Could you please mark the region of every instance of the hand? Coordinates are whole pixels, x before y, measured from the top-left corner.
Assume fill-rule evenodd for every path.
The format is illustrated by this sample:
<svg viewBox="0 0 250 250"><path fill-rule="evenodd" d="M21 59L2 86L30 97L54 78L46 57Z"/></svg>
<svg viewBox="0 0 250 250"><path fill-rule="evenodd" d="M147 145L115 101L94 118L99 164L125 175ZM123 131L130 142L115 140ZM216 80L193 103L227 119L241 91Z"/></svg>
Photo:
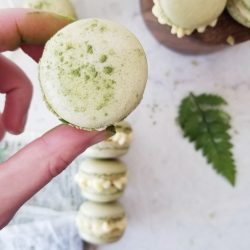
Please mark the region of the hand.
<svg viewBox="0 0 250 250"><path fill-rule="evenodd" d="M6 162L0 165L0 229L4 227L11 219L19 208L38 191L56 176L64 170L71 162L89 146L108 138L113 134L107 131L99 132L89 132L76 129L67 125L62 125L55 128L24 148ZM19 46L30 56L35 60L38 61L42 54L44 44L57 30L70 23L69 19L52 14L24 9L0 10L0 52L17 49ZM0 139L3 138L5 132L9 132L13 134L20 134L24 129L32 93L32 87L29 80L22 70L4 56L0 55L0 92L6 95L6 101L3 113L0 117Z"/></svg>

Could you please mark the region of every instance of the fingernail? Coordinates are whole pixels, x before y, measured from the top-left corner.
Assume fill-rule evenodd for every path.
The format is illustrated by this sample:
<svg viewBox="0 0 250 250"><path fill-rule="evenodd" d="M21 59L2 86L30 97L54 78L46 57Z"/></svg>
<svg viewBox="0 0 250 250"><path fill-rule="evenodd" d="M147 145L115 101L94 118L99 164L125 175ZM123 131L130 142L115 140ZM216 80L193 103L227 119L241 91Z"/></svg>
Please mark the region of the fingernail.
<svg viewBox="0 0 250 250"><path fill-rule="evenodd" d="M111 137L115 135L116 133L115 126L112 125L112 126L107 127L106 130L99 132L96 136L95 135L91 141L91 145L93 145L105 140L106 140Z"/></svg>

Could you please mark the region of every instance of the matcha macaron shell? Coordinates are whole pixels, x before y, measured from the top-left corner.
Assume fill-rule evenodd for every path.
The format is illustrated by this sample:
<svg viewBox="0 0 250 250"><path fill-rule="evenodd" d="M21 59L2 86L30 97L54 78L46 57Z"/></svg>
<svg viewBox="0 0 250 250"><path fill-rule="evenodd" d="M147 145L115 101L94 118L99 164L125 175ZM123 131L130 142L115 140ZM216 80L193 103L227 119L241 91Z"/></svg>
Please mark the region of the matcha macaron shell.
<svg viewBox="0 0 250 250"><path fill-rule="evenodd" d="M111 159L120 157L124 155L128 152L131 143L132 137L132 129L131 125L127 122L123 121L118 123L114 124L116 132L116 134L108 139L93 146L87 149L84 153L84 155L91 158L106 159Z"/></svg>
<svg viewBox="0 0 250 250"><path fill-rule="evenodd" d="M75 19L76 17L75 11L73 6L70 0L26 0L24 4L24 7L29 8L31 8L44 11L53 12L63 16L69 17Z"/></svg>
<svg viewBox="0 0 250 250"><path fill-rule="evenodd" d="M119 219L124 217L125 216L125 212L123 207L118 202L101 204L93 202L88 201L86 202L85 202L81 205L79 213L84 216L89 218L102 219Z"/></svg>
<svg viewBox="0 0 250 250"><path fill-rule="evenodd" d="M80 236L86 241L92 244L105 244L117 241L123 234L125 230L126 226L126 217L125 212L122 206L118 202L112 203L108 203L102 204L88 201L83 203L79 211L76 219L76 223Z"/></svg>
<svg viewBox="0 0 250 250"><path fill-rule="evenodd" d="M107 160L87 159L81 163L79 170L75 177L76 182L77 182L81 189L82 195L87 199L97 202L109 202L117 200L123 193L127 183L127 169L126 165L122 162L118 160Z"/></svg>
<svg viewBox="0 0 250 250"><path fill-rule="evenodd" d="M196 30L200 32L204 32L207 26L215 26L218 18L221 14L225 8L227 0L211 0L207 1L201 0L154 0L153 14L158 18L159 23L164 24L170 25L172 28L171 32L179 37L183 37L185 35L189 35Z"/></svg>
<svg viewBox="0 0 250 250"><path fill-rule="evenodd" d="M238 22L243 25L249 28L250 28L250 0L229 0L227 6L228 11L231 16Z"/></svg>
<svg viewBox="0 0 250 250"><path fill-rule="evenodd" d="M39 76L42 90L45 99L51 111L55 113L58 117L74 126L88 130L103 129L113 124L122 120L126 117L135 109L142 99L147 79L147 61L143 48L137 39L132 33L122 26L106 20L100 19L86 19L72 23L61 30L56 34L47 43L39 67Z"/></svg>

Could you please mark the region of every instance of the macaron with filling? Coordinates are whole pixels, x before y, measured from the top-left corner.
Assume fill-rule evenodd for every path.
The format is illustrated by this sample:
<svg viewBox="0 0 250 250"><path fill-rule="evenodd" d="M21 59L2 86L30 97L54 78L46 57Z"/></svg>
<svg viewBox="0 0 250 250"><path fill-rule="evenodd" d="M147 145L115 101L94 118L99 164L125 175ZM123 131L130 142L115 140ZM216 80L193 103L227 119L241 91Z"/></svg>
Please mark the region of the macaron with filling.
<svg viewBox="0 0 250 250"><path fill-rule="evenodd" d="M44 11L53 12L57 14L75 19L76 17L75 10L73 5L70 0L26 0L24 4L24 7L29 8L31 8Z"/></svg>
<svg viewBox="0 0 250 250"><path fill-rule="evenodd" d="M227 6L228 11L231 16L238 22L243 25L249 28L250 28L250 0L229 0Z"/></svg>
<svg viewBox="0 0 250 250"><path fill-rule="evenodd" d="M70 24L55 34L47 43L39 65L39 76L43 95L49 109L63 121L70 124L75 127L90 130L101 130L122 120L128 116L138 105L142 99L148 76L146 56L142 47L135 35L119 24L103 19L83 19Z"/></svg>
<svg viewBox="0 0 250 250"><path fill-rule="evenodd" d="M176 35L180 38L186 35L189 35L196 30L201 33L205 31L208 26L214 27L217 23L218 18L221 14L225 8L227 0L210 0L206 1L202 0L154 0L154 6L152 10L153 14L157 17L160 24L165 24L171 26L171 33Z"/></svg>
<svg viewBox="0 0 250 250"><path fill-rule="evenodd" d="M103 204L91 202L89 201L82 204L78 213L76 220L76 224L80 235L83 240L92 244L100 245L114 242L120 239L124 233L127 224L125 212L122 206L118 203L107 203Z"/></svg>
<svg viewBox="0 0 250 250"><path fill-rule="evenodd" d="M124 155L128 152L131 142L132 138L132 129L131 125L127 122L126 121L122 121L122 122L117 123L113 126L115 126L116 134L108 139L108 140L101 142L93 146L92 146L85 151L84 155L91 158L106 159L116 158L120 157Z"/></svg>
<svg viewBox="0 0 250 250"><path fill-rule="evenodd" d="M127 183L127 168L125 164L119 160L107 160L87 159L82 162L79 168L79 170L75 177L75 181L77 182L81 189L82 195L87 199L92 201L101 202L109 202L117 200L123 193Z"/></svg>

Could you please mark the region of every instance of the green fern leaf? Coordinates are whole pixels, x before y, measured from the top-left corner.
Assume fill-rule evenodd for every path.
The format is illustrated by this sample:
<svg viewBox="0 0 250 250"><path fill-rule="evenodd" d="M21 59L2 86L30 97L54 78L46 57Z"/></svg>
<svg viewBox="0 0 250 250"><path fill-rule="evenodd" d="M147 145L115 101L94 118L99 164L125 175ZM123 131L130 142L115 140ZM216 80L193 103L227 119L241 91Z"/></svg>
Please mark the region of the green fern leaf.
<svg viewBox="0 0 250 250"><path fill-rule="evenodd" d="M191 93L190 95L182 100L179 110L178 122L184 133L184 137L188 138L190 142L194 142L196 150L201 150L203 154L206 158L208 163L212 165L217 172L223 176L233 185L235 185L236 173L236 167L232 152L233 144L230 142L231 138L228 132L231 127L230 124L230 117L227 113L220 109L222 105L226 105L228 103L221 97L216 95L204 94L197 96Z"/></svg>

